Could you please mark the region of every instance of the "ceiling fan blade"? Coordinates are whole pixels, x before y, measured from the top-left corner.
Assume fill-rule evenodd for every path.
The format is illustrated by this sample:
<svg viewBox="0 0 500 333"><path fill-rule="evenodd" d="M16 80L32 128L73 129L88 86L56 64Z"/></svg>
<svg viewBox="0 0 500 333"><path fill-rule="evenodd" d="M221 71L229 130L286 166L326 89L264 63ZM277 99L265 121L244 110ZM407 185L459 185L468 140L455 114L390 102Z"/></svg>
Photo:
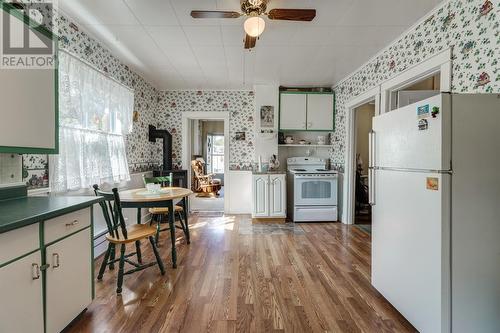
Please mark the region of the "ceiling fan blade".
<svg viewBox="0 0 500 333"><path fill-rule="evenodd" d="M311 21L315 18L316 14L316 9L271 9L268 14L268 18L274 20L281 20L302 21Z"/></svg>
<svg viewBox="0 0 500 333"><path fill-rule="evenodd" d="M213 11L193 10L195 11L191 11L191 16L194 18L212 18L216 19L227 18L237 18L241 16L241 14L237 12L231 11Z"/></svg>
<svg viewBox="0 0 500 333"><path fill-rule="evenodd" d="M255 47L256 43L257 37L252 37L247 34L246 35L244 46L245 49L250 49Z"/></svg>

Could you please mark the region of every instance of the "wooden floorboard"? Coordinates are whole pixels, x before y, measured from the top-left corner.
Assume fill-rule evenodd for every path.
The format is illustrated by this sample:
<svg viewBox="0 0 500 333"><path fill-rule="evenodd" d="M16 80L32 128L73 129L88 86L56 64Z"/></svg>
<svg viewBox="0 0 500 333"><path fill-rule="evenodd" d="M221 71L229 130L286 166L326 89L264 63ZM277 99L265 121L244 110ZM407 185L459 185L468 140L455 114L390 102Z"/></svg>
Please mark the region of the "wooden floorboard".
<svg viewBox="0 0 500 333"><path fill-rule="evenodd" d="M194 215L190 218L191 244L186 245L181 231L177 231L178 269L171 269L168 233L161 234L159 251L164 260L167 271L163 277L156 266L124 277L122 296L115 294L117 269L105 273L103 280L96 282L96 298L86 311L67 328L67 332L396 332L413 332L417 331L370 285L370 235L357 228L336 223L308 223L293 227L269 228L269 234L261 224L252 232L251 217L245 215L210 217ZM149 244L142 244L144 262L155 260ZM97 271L101 262L97 259L95 266Z"/></svg>

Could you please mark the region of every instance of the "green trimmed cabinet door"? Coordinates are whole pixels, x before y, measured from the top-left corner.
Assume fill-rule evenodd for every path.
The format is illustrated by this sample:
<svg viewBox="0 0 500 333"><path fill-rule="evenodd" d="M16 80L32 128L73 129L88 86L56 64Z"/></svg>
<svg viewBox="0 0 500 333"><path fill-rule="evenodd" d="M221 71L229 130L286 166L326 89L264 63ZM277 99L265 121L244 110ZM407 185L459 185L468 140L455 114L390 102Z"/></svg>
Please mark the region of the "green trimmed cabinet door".
<svg viewBox="0 0 500 333"><path fill-rule="evenodd" d="M89 227L46 247L46 262L51 266L47 269L46 290L46 305L47 312L46 319L47 333L55 333L61 331L91 303L92 299L92 287L91 252L89 248L91 238L90 229Z"/></svg>
<svg viewBox="0 0 500 333"><path fill-rule="evenodd" d="M314 131L325 131L329 130L333 131L334 121L334 100L332 94L307 94L307 130Z"/></svg>
<svg viewBox="0 0 500 333"><path fill-rule="evenodd" d="M280 130L307 130L307 119L306 110L307 96L306 94L288 93L281 93L280 98Z"/></svg>
<svg viewBox="0 0 500 333"><path fill-rule="evenodd" d="M0 332L35 332L44 333L42 290L42 275L40 270L41 262L41 251L35 252L4 266L0 267Z"/></svg>

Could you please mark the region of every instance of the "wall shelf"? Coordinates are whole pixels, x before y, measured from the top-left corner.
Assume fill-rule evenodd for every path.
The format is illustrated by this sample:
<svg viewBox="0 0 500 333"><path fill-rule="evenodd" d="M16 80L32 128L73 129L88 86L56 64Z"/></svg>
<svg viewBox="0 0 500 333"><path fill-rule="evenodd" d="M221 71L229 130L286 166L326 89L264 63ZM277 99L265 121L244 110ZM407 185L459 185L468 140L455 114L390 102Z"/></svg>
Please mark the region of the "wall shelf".
<svg viewBox="0 0 500 333"><path fill-rule="evenodd" d="M302 147L319 148L330 148L333 146L331 145L327 145L309 144L280 144L277 146L282 147Z"/></svg>

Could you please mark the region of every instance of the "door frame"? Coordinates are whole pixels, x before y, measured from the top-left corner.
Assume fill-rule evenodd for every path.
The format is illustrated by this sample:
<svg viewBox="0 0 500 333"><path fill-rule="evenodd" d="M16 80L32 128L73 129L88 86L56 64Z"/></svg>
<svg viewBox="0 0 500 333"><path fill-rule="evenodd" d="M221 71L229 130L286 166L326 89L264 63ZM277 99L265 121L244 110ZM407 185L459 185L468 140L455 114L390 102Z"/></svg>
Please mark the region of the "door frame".
<svg viewBox="0 0 500 333"><path fill-rule="evenodd" d="M382 114L390 111L390 95L392 91L402 89L411 85L419 81L434 75L440 72L440 92L451 92L452 56L452 47L445 50L414 66L406 70L394 77L384 82L380 85L381 95L380 109Z"/></svg>
<svg viewBox="0 0 500 333"><path fill-rule="evenodd" d="M380 86L377 86L350 100L346 105L347 109L346 126L346 145L345 156L346 166L344 176L343 189L344 197L342 210L343 212L341 221L345 224L354 224L355 185L355 174L354 169L356 161L356 133L355 114L356 108L373 100L375 101L375 116L380 115Z"/></svg>
<svg viewBox="0 0 500 333"><path fill-rule="evenodd" d="M229 174L229 157L230 153L229 146L229 111L223 111L207 112L205 111L197 111L193 112L182 112L182 165L183 169L187 170L188 174L187 180L188 184L188 188L191 188L191 179L192 173L190 160L191 144L191 120L222 120L224 123L224 169L224 212L229 213L229 200L226 199L230 196L231 185L229 177L225 177Z"/></svg>
<svg viewBox="0 0 500 333"><path fill-rule="evenodd" d="M355 160L355 113L355 109L369 101L375 99L375 116L388 112L390 108L390 95L391 91L401 89L427 77L440 73L440 92L451 92L452 80L452 60L453 48L448 48L422 62L411 67L394 77L385 81L373 88L353 98L346 103L347 112L346 117L346 130L345 169L343 187L342 222L346 224L354 224L355 182L355 174L354 170Z"/></svg>

